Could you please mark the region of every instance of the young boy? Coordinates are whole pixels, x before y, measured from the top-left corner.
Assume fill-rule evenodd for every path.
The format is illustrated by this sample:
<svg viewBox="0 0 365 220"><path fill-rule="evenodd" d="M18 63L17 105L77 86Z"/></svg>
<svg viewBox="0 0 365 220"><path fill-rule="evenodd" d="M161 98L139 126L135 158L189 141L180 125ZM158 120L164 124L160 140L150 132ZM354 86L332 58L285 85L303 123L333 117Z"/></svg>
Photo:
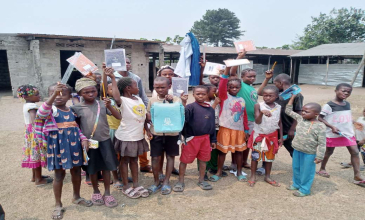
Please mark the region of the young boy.
<svg viewBox="0 0 365 220"><path fill-rule="evenodd" d="M186 143L182 145L182 151L180 159L179 173L179 181L175 185L173 189L176 192L183 192L185 187L184 178L187 165L193 162L196 157L199 161L199 180L198 185L204 190L211 190L212 186L204 180L204 176L206 168L206 162L210 160L211 148L215 149L217 140L216 141L215 120L215 111L209 104L205 103L208 95L208 87L202 85L196 86L193 91L193 95L196 101L186 106L185 111L185 124L183 132Z"/></svg>
<svg viewBox="0 0 365 220"><path fill-rule="evenodd" d="M293 156L293 152L292 141L294 137L297 123L294 119L285 114L285 109L290 99L284 100L280 95L275 102L281 106L281 117L283 128L284 142L283 144L289 153L292 158ZM284 73L282 73L275 77L274 82L275 86L282 92L289 88L292 85L290 76ZM293 102L293 111L300 114L303 105L303 101L304 97L299 92L296 96ZM269 80L273 77L273 71L266 71L266 75L265 79L260 87L257 91L258 95L262 96L262 92L264 87L268 84Z"/></svg>
<svg viewBox="0 0 365 220"><path fill-rule="evenodd" d="M301 114L298 114L293 111L293 103L296 97L292 95L286 107L285 112L287 115L297 121L296 134L293 140L292 145L294 149L293 154L292 168L293 170L293 184L286 188L289 190L296 190L293 194L294 196L301 197L308 196L314 179L315 174L316 164L320 163L323 159L326 148L326 125L316 120L321 111L321 106L316 103L309 103L303 106Z"/></svg>
<svg viewBox="0 0 365 220"><path fill-rule="evenodd" d="M167 195L171 193L171 187L169 181L171 175L174 167L175 156L179 156L179 147L178 143L179 133L159 133L155 132L153 124L151 124L150 130L152 134L152 138L150 141L151 149L152 165L152 169L154 177L154 185L150 186L148 189L151 194L155 193L161 188L162 195ZM149 114L154 103L163 103L165 100L165 104L180 102L185 106L187 101L188 96L182 94L181 99L175 96L169 95L168 92L171 87L171 82L168 78L164 77L157 77L154 81L154 89L157 93L157 97L152 97L149 101L147 108L147 111ZM163 165L161 159L164 155L164 151L166 154L167 161L165 177L163 181L162 186L159 177L159 173Z"/></svg>

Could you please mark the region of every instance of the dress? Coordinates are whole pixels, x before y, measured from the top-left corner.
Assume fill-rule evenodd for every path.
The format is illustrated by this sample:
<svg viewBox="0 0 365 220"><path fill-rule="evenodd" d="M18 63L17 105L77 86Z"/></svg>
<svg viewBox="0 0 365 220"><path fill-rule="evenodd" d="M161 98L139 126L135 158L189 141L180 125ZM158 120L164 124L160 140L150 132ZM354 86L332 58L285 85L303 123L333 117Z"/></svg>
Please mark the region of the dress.
<svg viewBox="0 0 365 220"><path fill-rule="evenodd" d="M71 110L67 111L63 111L59 109L56 109L53 114L54 118L57 123L58 131L51 131L47 139L48 144L47 153L47 164L48 170L61 169L70 169L74 167L84 165L83 156L83 152L81 144L79 130L75 121L75 117Z"/></svg>
<svg viewBox="0 0 365 220"><path fill-rule="evenodd" d="M23 111L25 124L25 140L24 138L25 143L23 147L22 162L21 166L25 168L37 168L41 166L44 167L46 166L46 148L44 147L40 147L36 138L35 131L35 127L31 124L29 111L32 110L37 110L39 107L34 103L25 103L23 107Z"/></svg>

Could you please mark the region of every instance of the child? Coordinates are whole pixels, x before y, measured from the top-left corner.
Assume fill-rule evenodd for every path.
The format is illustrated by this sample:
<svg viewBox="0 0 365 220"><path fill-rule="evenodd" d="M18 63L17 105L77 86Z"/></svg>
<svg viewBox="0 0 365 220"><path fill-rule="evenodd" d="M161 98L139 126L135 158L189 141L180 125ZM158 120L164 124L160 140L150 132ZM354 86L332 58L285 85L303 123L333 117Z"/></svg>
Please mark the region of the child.
<svg viewBox="0 0 365 220"><path fill-rule="evenodd" d="M354 173L354 183L361 186L365 187L365 182L360 173L360 165L359 152L357 146L352 123L352 118L350 104L349 102L345 101L351 94L352 90L352 86L346 83L341 83L336 86L335 92L336 94L335 100L331 101L324 105L320 114L319 121L323 122L327 126L326 135L327 138L326 143L326 150L324 158L320 170L316 173L321 176L329 178L330 176L326 171L326 165L328 161L330 156L333 154L335 147L347 146L347 148L351 156L351 164L353 165Z"/></svg>
<svg viewBox="0 0 365 220"><path fill-rule="evenodd" d="M204 190L211 190L212 186L208 182L204 181L204 177L206 169L206 162L210 160L210 155L211 149L215 149L216 145L215 120L215 111L209 104L205 103L208 95L208 89L206 86L198 85L193 90L193 95L196 101L186 106L185 111L185 123L183 133L185 140L185 144L182 145L182 151L180 159L179 174L179 181L174 185L173 191L178 192L183 192L185 187L184 178L187 165L194 162L196 157L199 161L199 177L198 186Z"/></svg>
<svg viewBox="0 0 365 220"><path fill-rule="evenodd" d="M157 75L159 77L164 77L169 79L171 84L172 82L172 77L174 77L177 75L174 72L174 68L168 65L164 65L166 66L163 66L158 70ZM152 93L152 98L156 98L158 95L156 91L154 89ZM173 95L173 91L171 87L168 91L169 96L170 95Z"/></svg>
<svg viewBox="0 0 365 220"><path fill-rule="evenodd" d="M40 101L41 97L40 97L38 88L34 86L28 84L20 86L17 90L17 97L23 99L27 102L23 106L23 110L25 125L25 145L23 148L23 157L21 166L24 168L28 168L32 169L32 175L31 182L35 182L35 186L42 186L51 183L53 180L47 176L42 176L42 167L46 167L46 147L40 145L36 137L35 132L35 128L34 124L38 107L36 103Z"/></svg>
<svg viewBox="0 0 365 220"><path fill-rule="evenodd" d="M317 120L317 118L321 111L321 106L316 103L309 103L303 106L301 115L296 113L292 110L295 96L292 96L289 101L284 112L298 122L296 128L296 135L293 141L293 148L294 148L292 165L293 171L293 184L286 188L289 190L295 190L293 196L302 197L309 195L315 174L316 164L320 163L324 156L326 142L325 125Z"/></svg>
<svg viewBox="0 0 365 220"><path fill-rule="evenodd" d="M115 134L115 140L114 147L117 152L120 153L121 159L121 173L123 184L122 190L123 194L130 198L149 197L149 192L141 186L139 186L138 179L138 156L143 154L149 151L149 146L145 139L143 129L144 128L149 132L147 125L145 122L146 116L146 109L141 98L138 97L139 90L136 81L128 77L121 78L117 83L113 74L108 72L105 73L112 79L113 91L113 96L116 100L120 97L121 105L120 109L121 113L121 120L120 125ZM128 165L130 166L133 182L133 187L128 187Z"/></svg>
<svg viewBox="0 0 365 220"><path fill-rule="evenodd" d="M150 186L148 190L151 194L156 192L161 188L162 195L167 195L171 193L171 187L169 181L172 171L174 167L175 156L179 156L179 147L178 143L179 133L159 133L155 132L153 124L151 124L150 131L152 135L152 139L150 140L151 150L152 164L152 168L154 176L154 185ZM157 98L151 98L147 107L147 112L150 113L151 108L154 103L164 103L167 105L170 103L182 102L185 107L187 100L188 96L181 94L181 99L175 96L169 95L168 91L171 87L171 81L164 77L157 77L154 81L154 89L158 94ZM161 186L159 177L159 173L162 166L161 159L164 155L164 151L166 154L167 162L165 176Z"/></svg>
<svg viewBox="0 0 365 220"><path fill-rule="evenodd" d="M222 176L222 170L227 152L242 152L247 149L246 143L248 130L246 108L244 99L240 97L236 97L241 88L241 83L239 79L235 78L228 80L228 74L230 71L230 67L227 67L221 78L219 86L220 112L219 122L220 126L217 139L217 149L219 150L218 165L218 169L217 174L210 177L210 180L214 182L218 181ZM237 179L240 181L247 181L246 176L242 175L242 153L238 153L234 155L237 163Z"/></svg>
<svg viewBox="0 0 365 220"><path fill-rule="evenodd" d="M279 187L281 185L274 180L270 176L271 172L272 164L275 158L275 155L278 151L279 147L282 143L282 139L283 135L282 130L282 124L280 118L281 106L274 102L278 98L279 90L274 86L268 86L263 89L263 98L264 102L258 103L254 105L255 111L255 122L254 126L253 131L248 142L248 147L252 149L251 158L251 176L248 182L249 186L253 187L256 182L256 173L257 165L259 160L265 161L265 181L273 186ZM280 134L278 134L278 130L280 130Z"/></svg>
<svg viewBox="0 0 365 220"><path fill-rule="evenodd" d="M88 148L88 139L82 134L75 121L75 117L70 109L66 105L67 101L71 98L72 88L68 86L60 84L53 84L48 89L50 97L37 111L37 116L44 121L41 133L45 136L47 143L47 166L50 171L54 170L55 178L53 185L53 189L56 201L54 210L52 214L52 219L62 219L64 210L62 205L61 198L63 183L66 174L65 170L68 169L70 170L73 187L73 203L88 207L93 206L92 202L80 197L81 173L81 165L87 165L87 161L84 161L83 154L83 147Z"/></svg>
<svg viewBox="0 0 365 220"><path fill-rule="evenodd" d="M118 204L114 197L110 193L110 171L116 170L118 162L109 134L109 128L106 115L111 114L115 117L120 119L121 117L118 111L111 106L109 99L105 98L103 102L96 100L97 93L96 82L88 78L82 78L78 80L77 79L75 88L79 95L83 98L82 102L71 107L80 122L80 126L83 133L89 140L91 148L88 149L88 156L90 160L87 167L87 172L90 176L91 181L93 188L93 192L91 200L95 206L105 205L110 208L118 206ZM102 170L105 191L103 196L102 196L98 187L98 177L97 173Z"/></svg>

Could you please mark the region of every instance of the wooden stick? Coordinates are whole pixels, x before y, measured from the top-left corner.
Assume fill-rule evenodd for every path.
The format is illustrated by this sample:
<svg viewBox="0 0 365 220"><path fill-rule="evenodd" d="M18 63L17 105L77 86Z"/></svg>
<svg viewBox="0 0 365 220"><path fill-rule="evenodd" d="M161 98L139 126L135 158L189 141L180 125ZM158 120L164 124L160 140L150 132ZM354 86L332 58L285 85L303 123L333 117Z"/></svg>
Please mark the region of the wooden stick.
<svg viewBox="0 0 365 220"><path fill-rule="evenodd" d="M277 63L276 61L275 61L271 69L271 71L273 71Z"/></svg>
<svg viewBox="0 0 365 220"><path fill-rule="evenodd" d="M102 82L103 94L106 99L105 83L103 82ZM104 76L104 71L103 74Z"/></svg>
<svg viewBox="0 0 365 220"><path fill-rule="evenodd" d="M353 86L354 82L355 82L359 72L363 65L364 65L365 61L365 52L364 50L364 54L358 68L355 72L354 78L352 79L351 86ZM365 74L364 72L363 74Z"/></svg>

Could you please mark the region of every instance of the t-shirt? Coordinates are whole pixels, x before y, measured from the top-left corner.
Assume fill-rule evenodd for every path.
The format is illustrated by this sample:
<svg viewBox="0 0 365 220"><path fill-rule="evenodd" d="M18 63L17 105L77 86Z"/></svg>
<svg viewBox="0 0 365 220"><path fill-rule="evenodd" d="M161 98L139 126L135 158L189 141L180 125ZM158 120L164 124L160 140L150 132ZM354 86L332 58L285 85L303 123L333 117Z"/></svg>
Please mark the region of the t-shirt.
<svg viewBox="0 0 365 220"><path fill-rule="evenodd" d="M365 138L365 117L359 117L356 122L355 126L355 130L356 140L359 141L364 140Z"/></svg>
<svg viewBox="0 0 365 220"><path fill-rule="evenodd" d="M281 106L281 118L283 129L283 133L284 135L288 134L289 131L293 123L294 119L286 114L285 112L286 106L288 103L290 99L284 100L280 95L279 97L275 102ZM303 102L304 98L300 92L295 98L293 104L293 111L297 112L302 110Z"/></svg>
<svg viewBox="0 0 365 220"><path fill-rule="evenodd" d="M295 150L308 154L316 154L316 158L323 159L326 148L326 137L325 130L326 126L322 123L317 121L313 122L306 120L304 120L302 116L296 113L292 110L293 106L291 105L287 105L285 111L286 114L296 120L298 123L296 127L296 134L293 140L292 145Z"/></svg>
<svg viewBox="0 0 365 220"><path fill-rule="evenodd" d="M75 117L80 119L80 127L83 134L89 139L90 139L93 130L97 115L98 110L98 106L97 101L100 105L100 113L98 123L92 139L98 141L104 141L110 138L109 131L109 126L107 120L107 114L111 114L109 110L105 106L104 102L95 100L93 104L89 105L82 102L70 107L73 112L75 113Z"/></svg>
<svg viewBox="0 0 365 220"><path fill-rule="evenodd" d="M164 99L162 100L156 97L152 97L149 101L147 108L147 110L150 114L151 107L152 107L154 103L163 103ZM177 133L158 133L154 131L154 128L153 123L150 128L150 130L153 135L157 135L161 136L165 135L166 136L175 136L179 135L178 131ZM180 102L181 104L181 99L175 96L173 96L173 103ZM166 101L165 104L169 104L170 103Z"/></svg>
<svg viewBox="0 0 365 220"><path fill-rule="evenodd" d="M33 110L37 110L40 107L37 104L33 103L25 103L23 106L23 110L24 120L26 125L30 124L30 116L29 111L35 109Z"/></svg>
<svg viewBox="0 0 365 220"><path fill-rule="evenodd" d="M324 116L324 120L326 120L330 125L334 126L340 130L340 132L344 134L345 136L352 137L354 136L354 131L352 121L352 117L350 103L345 101L345 105L339 105L331 101L330 101L322 107L322 110L320 114ZM342 137L341 135L333 133L331 129L332 128L327 127L326 134L327 138L335 138Z"/></svg>
<svg viewBox="0 0 365 220"><path fill-rule="evenodd" d="M237 95L238 97L242 97L245 101L246 105L246 114L247 112L248 121L255 121L254 109L254 105L257 103L258 97L256 89L250 85L247 84L243 82L241 82L241 88L238 94Z"/></svg>
<svg viewBox="0 0 365 220"><path fill-rule="evenodd" d="M132 99L121 96L122 103L120 108L122 119L120 125L115 133L115 137L122 141L138 141L144 139L144 135L143 130L146 117L146 108L141 98L135 97L137 100Z"/></svg>
<svg viewBox="0 0 365 220"><path fill-rule="evenodd" d="M117 130L120 124L120 120L116 118L112 115L107 115L107 119L110 129L116 130L116 128ZM112 107L118 111L119 111L119 109L114 99L110 99L111 101L111 103Z"/></svg>
<svg viewBox="0 0 365 220"><path fill-rule="evenodd" d="M274 132L279 129L280 129L279 125L281 109L281 106L276 103L273 103L276 105L272 108L263 102L261 102L260 105L260 111L264 110L268 110L272 113L271 117L268 117L264 115L263 114L261 124L256 124L255 122L253 130L255 131L255 135L264 134L270 134Z"/></svg>

